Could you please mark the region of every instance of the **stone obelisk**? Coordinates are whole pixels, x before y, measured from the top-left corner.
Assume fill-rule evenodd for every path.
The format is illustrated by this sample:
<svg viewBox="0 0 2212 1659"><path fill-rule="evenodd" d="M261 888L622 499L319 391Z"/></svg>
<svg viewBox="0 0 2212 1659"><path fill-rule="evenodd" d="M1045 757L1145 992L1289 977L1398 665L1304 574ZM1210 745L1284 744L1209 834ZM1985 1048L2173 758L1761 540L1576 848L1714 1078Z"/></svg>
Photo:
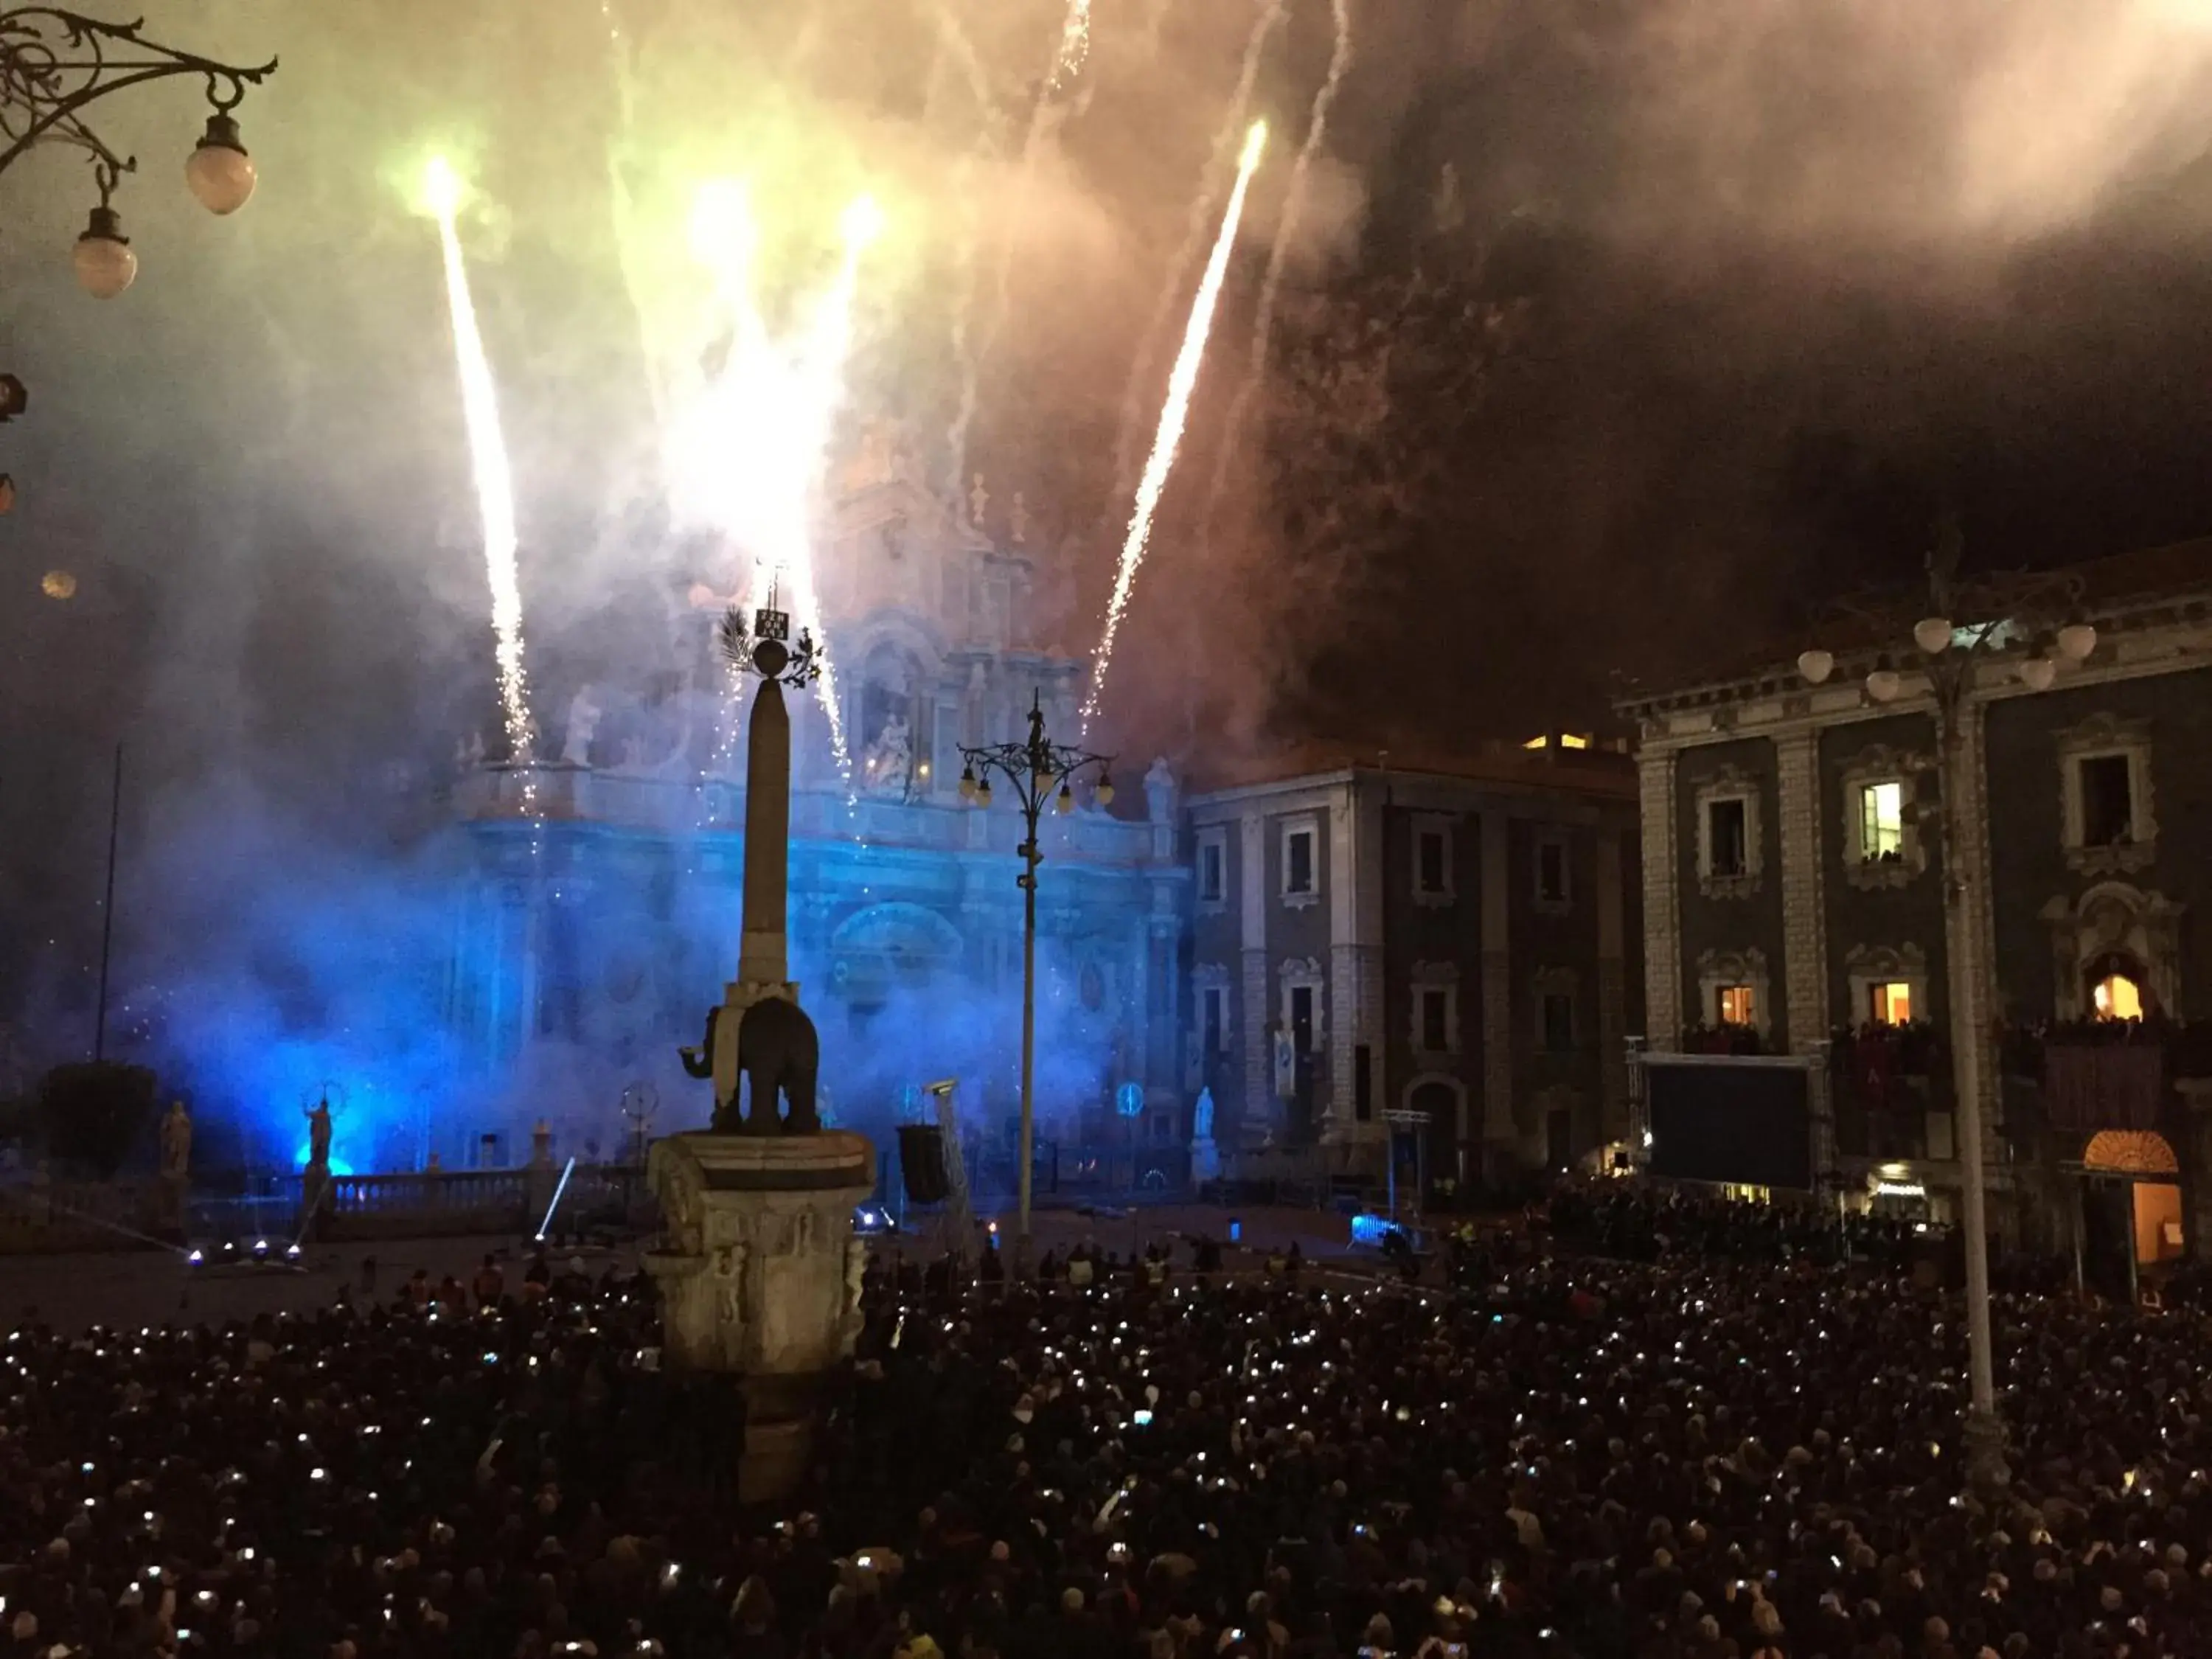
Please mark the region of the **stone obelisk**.
<svg viewBox="0 0 2212 1659"><path fill-rule="evenodd" d="M791 733L781 681L804 683L811 653L802 633L794 660L784 615L764 607L751 629L750 660L762 679L750 712L739 968L713 1019L712 1070L718 1112L715 1129L670 1135L652 1144L647 1171L663 1213L663 1235L642 1261L661 1295L664 1361L672 1371L719 1373L741 1379L747 1422L738 1480L741 1502L777 1500L796 1489L806 1474L823 1377L851 1356L859 1334L866 1245L852 1231L853 1210L874 1191L874 1145L865 1136L812 1127L813 1030L805 1027L805 1127L799 1125L800 1100L779 1133L775 1070L762 1070L763 1051L744 1057L755 1068L749 1126L738 1125L741 1030L751 1010L757 1042L773 1046L796 1020L797 986L786 978ZM685 1051L686 1071L701 1075L696 1051ZM779 998L794 1005L785 1012L767 1006ZM733 618L725 639L743 641Z"/></svg>
<svg viewBox="0 0 2212 1659"><path fill-rule="evenodd" d="M739 1084L738 1037L742 1014L749 1006L770 996L798 1002L799 988L787 978L787 882L791 787L791 726L781 680L792 655L779 630L788 623L775 611L763 611L757 618L751 661L760 678L749 720L742 882L741 939L737 977L727 984L715 1034L712 1073L718 1109L733 1103Z"/></svg>

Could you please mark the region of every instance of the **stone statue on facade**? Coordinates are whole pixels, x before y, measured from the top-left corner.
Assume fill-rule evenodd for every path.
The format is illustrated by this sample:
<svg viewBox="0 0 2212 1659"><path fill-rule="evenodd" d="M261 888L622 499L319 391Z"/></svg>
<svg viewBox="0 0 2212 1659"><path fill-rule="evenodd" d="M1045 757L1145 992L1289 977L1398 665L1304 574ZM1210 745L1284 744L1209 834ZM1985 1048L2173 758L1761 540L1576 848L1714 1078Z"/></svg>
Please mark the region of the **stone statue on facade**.
<svg viewBox="0 0 2212 1659"><path fill-rule="evenodd" d="M1145 775L1144 785L1150 821L1156 823L1172 823L1176 809L1177 783L1166 758L1163 756L1156 757Z"/></svg>
<svg viewBox="0 0 2212 1659"><path fill-rule="evenodd" d="M1191 1158L1191 1182L1196 1187L1220 1178L1220 1161L1213 1134L1215 1108L1210 1088L1202 1088L1194 1104Z"/></svg>
<svg viewBox="0 0 2212 1659"><path fill-rule="evenodd" d="M912 745L908 726L903 716L890 715L868 750L864 761L865 777L870 790L878 793L904 794L909 784L912 764Z"/></svg>
<svg viewBox="0 0 2212 1659"><path fill-rule="evenodd" d="M162 1120L160 1131L161 1172L163 1180L182 1183L188 1176L193 1127L188 1112L182 1101L174 1099Z"/></svg>
<svg viewBox="0 0 2212 1659"><path fill-rule="evenodd" d="M570 702L561 763L582 768L590 767L590 752L602 712L588 688L579 692Z"/></svg>

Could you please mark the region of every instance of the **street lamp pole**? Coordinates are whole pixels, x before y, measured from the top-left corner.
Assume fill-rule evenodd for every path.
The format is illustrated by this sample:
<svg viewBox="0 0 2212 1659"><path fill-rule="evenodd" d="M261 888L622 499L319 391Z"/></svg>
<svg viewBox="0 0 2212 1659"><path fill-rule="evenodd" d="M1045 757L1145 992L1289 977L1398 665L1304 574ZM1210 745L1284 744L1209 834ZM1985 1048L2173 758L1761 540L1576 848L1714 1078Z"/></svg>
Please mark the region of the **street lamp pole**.
<svg viewBox="0 0 2212 1659"><path fill-rule="evenodd" d="M979 747L960 746L964 765L959 787L963 799L981 808L991 805L993 773L1003 777L1023 815L1025 838L1017 850L1024 866L1017 881L1024 895L1024 972L1020 1075L1016 1271L1025 1274L1030 1261L1034 1118L1035 977L1037 868L1042 861L1037 824L1048 800L1063 815L1074 810L1072 781L1091 769L1098 770L1093 797L1102 807L1112 802L1111 757L1055 744L1047 736L1039 698L1034 693L1025 740Z"/></svg>
<svg viewBox="0 0 2212 1659"><path fill-rule="evenodd" d="M1946 521L1926 559L1930 611L1911 630L1933 707L1937 748L1939 875L1942 886L1953 1071L1961 1170L1961 1217L1969 1353L1969 1402L1962 1428L1965 1467L1970 1484L1984 1492L2000 1490L2010 1482L2004 1458L2005 1431L1996 1405L1987 1242L1986 1172L1982 1102L1988 1033L1971 1014L1976 1005L1970 944L1981 923L1977 896L1987 890L1973 804L1979 793L1966 729L1981 664L2024 643L2018 676L2029 690L2040 693L2054 684L2061 659L2079 664L2094 650L2095 629L2077 618L2055 627L2033 620L2057 599L2070 618L2075 595L2063 580L2034 580L1966 592L1957 577L1961 543L1956 526ZM1865 695L1875 703L1889 704L1905 691L1903 677L1885 655L1865 677ZM1797 659L1802 677L1815 686L1826 681L1836 665L1832 653L1814 647ZM1962 610L1978 620L1954 624Z"/></svg>

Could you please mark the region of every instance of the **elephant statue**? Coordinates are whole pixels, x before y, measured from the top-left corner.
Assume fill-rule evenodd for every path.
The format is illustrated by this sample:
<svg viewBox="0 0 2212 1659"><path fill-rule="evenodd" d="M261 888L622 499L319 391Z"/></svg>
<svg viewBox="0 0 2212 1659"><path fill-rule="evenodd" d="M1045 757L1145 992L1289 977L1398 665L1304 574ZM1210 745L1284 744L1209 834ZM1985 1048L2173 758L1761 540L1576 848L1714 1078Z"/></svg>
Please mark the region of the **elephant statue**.
<svg viewBox="0 0 2212 1659"><path fill-rule="evenodd" d="M719 1005L709 1007L707 1013L705 1033L700 1048L684 1047L678 1049L681 1062L687 1075L696 1079L711 1079L717 1029L720 1008Z"/></svg>
<svg viewBox="0 0 2212 1659"><path fill-rule="evenodd" d="M739 1019L737 1060L742 1085L717 1109L714 1127L717 1133L812 1134L821 1132L815 1097L818 1065L818 1037L811 1019L795 1001L772 996L750 1004ZM750 1112L740 1120L739 1096L750 1093ZM779 1118L778 1095L788 1104L788 1115Z"/></svg>

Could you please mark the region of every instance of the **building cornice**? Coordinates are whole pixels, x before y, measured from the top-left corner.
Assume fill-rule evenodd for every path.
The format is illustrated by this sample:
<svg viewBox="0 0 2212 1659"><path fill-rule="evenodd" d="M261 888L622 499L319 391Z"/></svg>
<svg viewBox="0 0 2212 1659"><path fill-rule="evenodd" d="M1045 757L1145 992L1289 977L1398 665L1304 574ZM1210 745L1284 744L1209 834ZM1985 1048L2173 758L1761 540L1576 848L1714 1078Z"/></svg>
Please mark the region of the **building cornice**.
<svg viewBox="0 0 2212 1659"><path fill-rule="evenodd" d="M1646 755L1678 751L1753 736L1771 738L1856 723L1873 723L1906 714L1932 717L1935 707L1925 675L1918 670L1903 671L1903 690L1891 702L1875 702L1867 696L1850 659L1839 658L1834 678L1820 687L1808 686L1794 671L1747 683L1735 698L1667 708L1650 705L1638 751ZM2101 621L2098 649L2087 664L2063 667L2053 690L2094 687L2212 667L2212 604L2208 604L2203 622L2107 638ZM1971 702L1984 708L2009 701L2045 696L2019 681L2017 655L2007 653L1980 663L1968 693ZM1869 653L1863 665L1870 670L1875 657Z"/></svg>
<svg viewBox="0 0 2212 1659"><path fill-rule="evenodd" d="M1837 652L1832 678L1822 688L1809 688L1792 663L1777 662L1735 678L1623 699L1614 704L1617 713L1643 726L1645 744L1651 741L1653 726L1669 726L1678 717L1745 708L1808 692L1857 699L1860 681L1876 666L1909 647L1903 645L1885 650L1867 647ZM2099 629L2098 658L2114 653L2125 659L2125 643L2151 636L2168 636L2193 642L2199 651L2212 655L2212 592L2194 592L2092 609L2087 617ZM1996 674L2010 678L2025 653L2008 650L1984 664L1982 678ZM1872 708L1875 715L1903 707L1903 700ZM2068 670L2066 678L2078 681L2095 669ZM1905 670L1909 686L1917 677L1916 671ZM1899 641L1909 641L1908 629L1899 627Z"/></svg>

